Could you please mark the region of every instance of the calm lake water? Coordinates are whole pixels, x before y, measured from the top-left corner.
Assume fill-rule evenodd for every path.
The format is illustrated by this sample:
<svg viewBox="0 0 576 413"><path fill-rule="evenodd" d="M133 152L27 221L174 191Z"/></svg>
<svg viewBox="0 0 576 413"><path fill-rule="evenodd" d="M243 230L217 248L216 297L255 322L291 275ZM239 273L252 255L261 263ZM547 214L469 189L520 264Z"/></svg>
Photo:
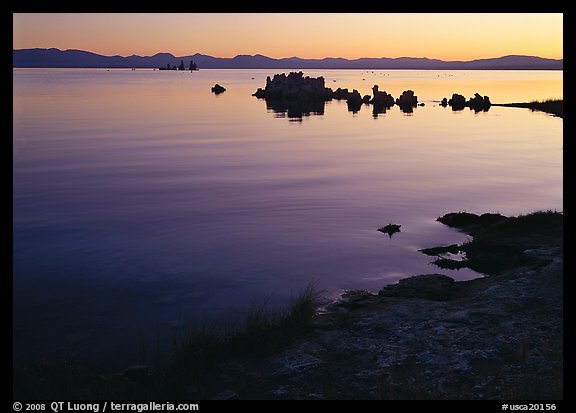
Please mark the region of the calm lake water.
<svg viewBox="0 0 576 413"><path fill-rule="evenodd" d="M15 362L53 355L114 368L152 361L158 342L164 356L169 355L169 345L189 321L240 313L256 300L282 305L312 280L332 298L346 289L377 290L408 275L441 272L462 281L483 275L467 270L439 270L417 249L466 241L467 236L435 221L438 216L457 211L521 214L540 209L563 210L563 119L521 108L492 107L488 112L456 111L439 106L438 101L455 93L488 95L494 104L562 97L562 71L386 71L338 70L304 71L305 76L325 76L327 87L357 88L362 95L371 94L374 83L395 97L410 88L425 105L406 115L396 106L374 117L370 105L352 114L344 101L328 101L322 115L311 115L296 121L272 110L251 94L278 70L201 70L195 73L142 70L65 69L13 69L13 293ZM389 223L402 224L402 231L390 237L375 230ZM209 89L217 82L228 90L217 96Z"/></svg>

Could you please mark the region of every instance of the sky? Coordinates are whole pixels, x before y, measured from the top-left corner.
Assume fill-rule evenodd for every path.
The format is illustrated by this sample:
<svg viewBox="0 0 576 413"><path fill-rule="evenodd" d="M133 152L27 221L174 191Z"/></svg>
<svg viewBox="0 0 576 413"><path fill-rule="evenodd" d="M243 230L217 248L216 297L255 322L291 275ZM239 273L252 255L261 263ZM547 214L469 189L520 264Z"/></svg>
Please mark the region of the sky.
<svg viewBox="0 0 576 413"><path fill-rule="evenodd" d="M304 58L340 57L350 59L366 57L423 57L447 60L470 60L516 54L558 59L563 58L563 13L309 13L14 13L13 17L13 49L38 48L81 49L104 55L132 55L149 56L163 51L181 56L199 53L219 57L233 57L240 54L261 54L274 58L298 56Z"/></svg>

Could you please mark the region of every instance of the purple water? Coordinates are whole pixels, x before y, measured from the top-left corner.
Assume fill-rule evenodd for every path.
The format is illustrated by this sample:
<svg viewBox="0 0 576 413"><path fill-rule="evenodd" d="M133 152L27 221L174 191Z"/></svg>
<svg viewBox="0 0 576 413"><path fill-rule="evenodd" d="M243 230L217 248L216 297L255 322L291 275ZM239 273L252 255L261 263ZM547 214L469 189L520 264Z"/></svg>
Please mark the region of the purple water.
<svg viewBox="0 0 576 413"><path fill-rule="evenodd" d="M498 103L562 97L562 72L514 71L305 71L305 75L326 77L326 86L355 88L367 95L375 83L395 97L409 88L426 104L407 116L395 107L375 118L368 106L353 115L343 101L327 102L324 115L304 117L299 123L266 109L266 103L251 96L275 70L202 70L193 73L144 70L17 69L13 70L13 243L14 344L16 362L47 356L67 357L105 367L126 366L149 358L157 342L170 343L191 318L209 319L240 313L256 299L282 305L311 281L333 298L345 289L377 290L408 275L438 272L463 280L483 276L469 270L439 270L417 249L466 241L467 236L435 222L436 217L452 211L495 212L510 215L541 209L562 210L562 119L524 109L493 107L487 112L454 111L438 106L438 101L456 92L469 97L477 91ZM402 231L390 238L375 229L392 222L402 224ZM228 89L217 97L209 89L217 82ZM163 357L170 353L163 343Z"/></svg>

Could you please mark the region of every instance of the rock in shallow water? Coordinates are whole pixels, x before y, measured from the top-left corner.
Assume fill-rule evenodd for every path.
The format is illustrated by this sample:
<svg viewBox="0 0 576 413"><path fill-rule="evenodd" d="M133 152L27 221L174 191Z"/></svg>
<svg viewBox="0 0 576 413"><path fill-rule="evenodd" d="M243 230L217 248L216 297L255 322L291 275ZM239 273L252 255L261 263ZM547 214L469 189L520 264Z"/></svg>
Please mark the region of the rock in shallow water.
<svg viewBox="0 0 576 413"><path fill-rule="evenodd" d="M395 233L400 232L400 229L401 225L395 224L389 224L385 226L377 229L377 231L384 233L387 233L390 237Z"/></svg>
<svg viewBox="0 0 576 413"><path fill-rule="evenodd" d="M218 84L214 84L216 85L211 88L212 89L210 90L216 94L224 93L223 92L227 90L222 86Z"/></svg>
<svg viewBox="0 0 576 413"><path fill-rule="evenodd" d="M406 278L401 280L396 284L386 286L377 294L381 296L420 298L428 299L438 301L444 301L452 298L454 279L445 275L439 274L426 274Z"/></svg>

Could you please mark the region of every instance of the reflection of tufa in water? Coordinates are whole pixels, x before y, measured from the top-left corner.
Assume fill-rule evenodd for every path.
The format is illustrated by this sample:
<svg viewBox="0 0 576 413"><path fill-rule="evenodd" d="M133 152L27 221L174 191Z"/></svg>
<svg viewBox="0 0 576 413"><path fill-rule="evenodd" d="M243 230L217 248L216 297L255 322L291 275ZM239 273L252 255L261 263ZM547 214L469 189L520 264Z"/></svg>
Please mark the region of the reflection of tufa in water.
<svg viewBox="0 0 576 413"><path fill-rule="evenodd" d="M377 85L373 85L373 97L366 95L362 96L356 88L350 91L346 88L338 88L334 91L326 86L324 77L313 78L308 76L303 76L303 72L291 72L287 74L275 74L273 78L267 77L265 89L259 88L251 95L266 100L268 108L272 108L277 113L288 113L288 118L299 118L312 114L323 114L324 103L333 99L346 101L348 110L353 113L357 113L364 104L368 105L372 104L374 117L381 113L385 113L388 108L398 105L404 113L411 113L418 103L417 97L412 90L405 90L400 97L395 100L392 96L384 91L379 91ZM292 110L285 109L292 108Z"/></svg>
<svg viewBox="0 0 576 413"><path fill-rule="evenodd" d="M389 235L390 239L394 233L400 232L400 229L401 225L395 224L391 224L391 223L383 227L377 229L377 231L384 233L386 233Z"/></svg>

